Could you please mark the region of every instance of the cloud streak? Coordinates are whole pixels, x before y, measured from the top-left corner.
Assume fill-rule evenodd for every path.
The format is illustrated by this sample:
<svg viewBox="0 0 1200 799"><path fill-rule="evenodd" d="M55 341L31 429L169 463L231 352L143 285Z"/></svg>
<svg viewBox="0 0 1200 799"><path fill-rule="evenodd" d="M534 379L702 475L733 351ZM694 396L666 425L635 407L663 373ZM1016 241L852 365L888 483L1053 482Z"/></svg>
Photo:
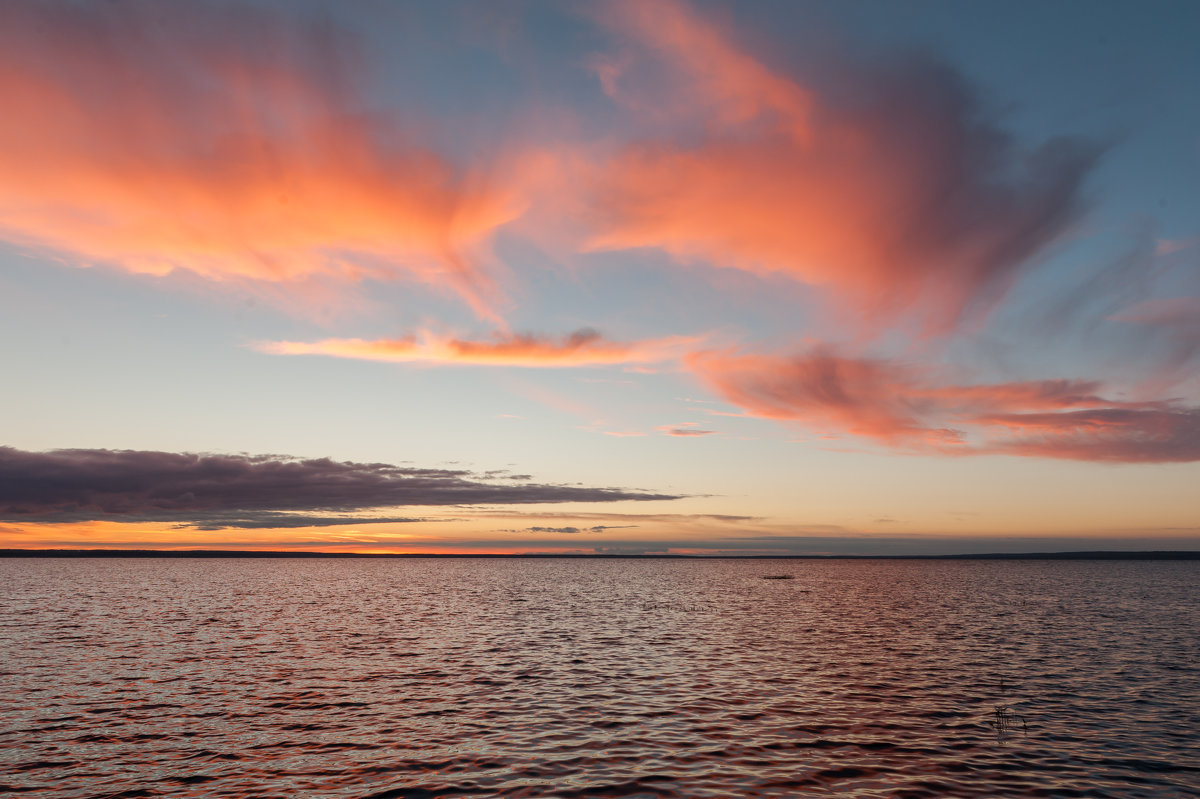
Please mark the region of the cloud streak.
<svg viewBox="0 0 1200 799"><path fill-rule="evenodd" d="M404 524L443 521L439 519L415 517L399 517L377 516L373 517L314 515L274 511L258 511L226 516L216 515L199 520L185 518L191 514L180 514L185 519L176 525L176 529L192 529L210 531L235 529L242 530L268 530L347 526L370 524ZM168 521L160 517L155 521Z"/></svg>
<svg viewBox="0 0 1200 799"><path fill-rule="evenodd" d="M677 425L665 425L654 428L664 435L676 437L700 437L715 434L716 431L699 428L697 423L691 422Z"/></svg>
<svg viewBox="0 0 1200 799"><path fill-rule="evenodd" d="M227 455L91 449L72 449L38 453L0 446L0 520L22 522L115 519L133 521L159 520L233 527L258 527L273 519L282 527L294 526L285 512L343 513L398 506L518 505L565 502L611 502L673 499L677 496L613 488L595 488L511 481L491 482L465 470L427 469L315 459L304 460L275 455ZM372 521L342 518L343 525ZM414 521L390 516L378 521Z"/></svg>
<svg viewBox="0 0 1200 799"><path fill-rule="evenodd" d="M378 340L350 339L330 339L314 342L266 342L256 346L262 352L285 355L318 355L395 363L414 363L543 368L556 368L655 363L679 358L705 340L703 336L680 336L624 342L610 341L594 330L582 329L559 339L529 334L496 333L489 340L472 340L442 335L427 331L403 338Z"/></svg>
<svg viewBox="0 0 1200 799"><path fill-rule="evenodd" d="M638 525L598 525L589 527L568 526L556 527L534 526L517 530L508 530L504 532L577 534L584 533L596 533L611 529L625 529L635 527Z"/></svg>
<svg viewBox="0 0 1200 799"><path fill-rule="evenodd" d="M494 229L522 213L522 199L490 178L491 170L458 170L438 154L417 144L398 121L367 112L355 84L355 54L348 38L323 21L306 22L243 6L151 3L87 4L40 1L4 3L0 10L0 101L7 120L0 130L0 237L27 247L56 252L79 264L103 263L154 276L182 269L211 280L288 284L320 279L338 283L405 278L456 292L487 317L495 287L477 255Z"/></svg>
<svg viewBox="0 0 1200 799"><path fill-rule="evenodd" d="M727 34L676 0L632 0L605 5L607 24L650 55L639 68L627 67L629 84L656 84L647 77L667 73L665 94L686 97L702 111L703 135L696 139L694 111L676 111L688 137L647 140L631 146L596 174L591 250L657 247L685 262L699 261L761 273L776 273L833 290L861 326L868 317L882 323L912 311L925 332L945 332L960 324L969 311L986 311L1006 292L1025 264L1059 236L1081 210L1081 183L1099 156L1098 147L1076 139L1058 138L1031 149L1022 148L982 111L963 79L948 67L929 58L912 57L869 66L840 67L836 85L817 85L775 71L737 47ZM622 70L605 71L605 85L618 97Z"/></svg>
<svg viewBox="0 0 1200 799"><path fill-rule="evenodd" d="M999 454L1105 462L1183 462L1200 460L1200 409L1168 401L1126 402L1104 398L1100 382L1063 379L990 384L962 385L947 381L934 371L880 359L845 357L820 349L791 357L711 351L691 355L687 365L714 390L752 415L800 424L815 431L866 438L899 450L946 454Z"/></svg>
<svg viewBox="0 0 1200 799"><path fill-rule="evenodd" d="M1140 350L1154 358L1149 362L1157 365L1156 380L1167 385L1194 376L1196 363L1200 356L1200 296L1176 296L1143 300L1108 317L1110 321L1125 323L1139 327L1142 335L1134 338L1141 345Z"/></svg>

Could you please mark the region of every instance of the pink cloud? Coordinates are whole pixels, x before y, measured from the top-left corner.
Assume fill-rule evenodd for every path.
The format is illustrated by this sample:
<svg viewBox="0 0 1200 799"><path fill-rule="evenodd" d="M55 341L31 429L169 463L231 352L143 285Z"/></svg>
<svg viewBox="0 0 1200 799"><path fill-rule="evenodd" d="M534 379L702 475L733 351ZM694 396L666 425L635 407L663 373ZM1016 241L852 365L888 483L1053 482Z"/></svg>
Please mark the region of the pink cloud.
<svg viewBox="0 0 1200 799"><path fill-rule="evenodd" d="M495 317L486 296L497 291L483 265L491 232L523 212L523 201L502 165L458 170L436 153L417 144L396 121L366 113L355 86L352 49L330 26L278 19L266 10L205 4L109 3L84 4L47 1L0 5L0 103L6 111L0 139L0 237L26 247L55 252L80 265L102 263L155 276L182 269L212 281L293 284L325 279L338 283L406 278L458 293L482 315Z"/></svg>
<svg viewBox="0 0 1200 799"><path fill-rule="evenodd" d="M698 428L698 424L693 422L689 422L676 425L666 425L655 427L656 430L665 435L677 437L697 437L715 434L717 431Z"/></svg>
<svg viewBox="0 0 1200 799"><path fill-rule="evenodd" d="M663 99L679 95L706 112L707 136L684 143L665 138L637 143L596 172L591 250L657 247L685 262L698 260L759 273L782 273L805 283L826 286L859 315L881 323L906 311L919 311L926 331L946 331L973 309L985 310L1007 291L1023 265L1056 238L1079 211L1079 185L1096 157L1095 148L1060 138L1028 152L983 116L961 78L940 64L914 59L842 76L852 90L838 95L774 70L737 47L728 33L674 0L631 0L604 6L608 24L651 55L669 76ZM609 71L610 88L620 78Z"/></svg>
<svg viewBox="0 0 1200 799"><path fill-rule="evenodd" d="M1156 255L1168 255L1176 253L1195 245L1199 239L1196 238L1190 238L1186 239L1163 239L1157 240L1154 251Z"/></svg>
<svg viewBox="0 0 1200 799"><path fill-rule="evenodd" d="M703 108L711 124L719 130L754 123L766 115L774 115L777 125L800 143L810 140L809 116L815 103L811 90L785 77L776 74L754 57L739 50L720 27L700 20L687 4L673 0L620 0L606 4L592 14L599 23L630 39L687 75L687 80L672 87L672 96L651 98L647 103L634 99L622 82L634 64L630 53L618 59L597 59L592 63L607 94L626 103L632 101L642 112L665 107L676 113L687 113L689 109Z"/></svg>
<svg viewBox="0 0 1200 799"><path fill-rule="evenodd" d="M584 329L559 339L542 336L502 333L495 334L491 339L479 341L446 336L427 331L406 338L378 340L348 339L330 339L314 342L270 342L257 345L262 352L287 355L319 355L397 363L416 363L561 368L661 362L678 358L705 340L703 336L680 336L624 342L609 341L594 330Z"/></svg>
<svg viewBox="0 0 1200 799"><path fill-rule="evenodd" d="M791 357L710 351L690 355L686 364L716 392L753 415L802 425L808 428L867 438L894 449L932 454L1001 454L1111 462L1163 462L1200 460L1200 410L1169 402L1127 402L1105 399L1098 381L1053 380L967 385L945 381L937 372L885 360L845 357L819 350Z"/></svg>
<svg viewBox="0 0 1200 799"><path fill-rule="evenodd" d="M980 418L979 424L1004 428L1010 436L991 443L991 451L1026 456L1131 463L1200 461L1200 409L1163 404L1157 407L1132 408L1126 407L1102 407L1058 413L1003 415Z"/></svg>

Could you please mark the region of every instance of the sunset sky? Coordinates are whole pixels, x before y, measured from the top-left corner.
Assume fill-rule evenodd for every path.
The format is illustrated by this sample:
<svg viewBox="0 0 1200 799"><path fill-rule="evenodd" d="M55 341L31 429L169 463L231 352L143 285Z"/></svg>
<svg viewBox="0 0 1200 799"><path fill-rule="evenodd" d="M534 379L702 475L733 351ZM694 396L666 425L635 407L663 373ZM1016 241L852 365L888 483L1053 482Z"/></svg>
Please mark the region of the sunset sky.
<svg viewBox="0 0 1200 799"><path fill-rule="evenodd" d="M1200 549L1200 3L1182 2L685 2L674 0L305 3L45 2L0 3L0 419L0 547L285 549L380 552L895 554L1098 549Z"/></svg>

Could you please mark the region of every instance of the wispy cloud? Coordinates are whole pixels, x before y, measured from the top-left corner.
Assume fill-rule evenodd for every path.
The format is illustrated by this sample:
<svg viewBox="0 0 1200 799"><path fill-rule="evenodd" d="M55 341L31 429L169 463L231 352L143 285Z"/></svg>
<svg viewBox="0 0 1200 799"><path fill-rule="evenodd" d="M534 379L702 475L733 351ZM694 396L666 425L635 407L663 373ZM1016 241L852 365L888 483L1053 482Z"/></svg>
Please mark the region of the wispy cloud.
<svg viewBox="0 0 1200 799"><path fill-rule="evenodd" d="M1010 286L1024 264L1060 235L1081 209L1080 185L1098 158L1097 146L1061 137L1029 151L1021 148L983 110L960 74L926 56L887 60L873 65L837 66L840 92L774 70L737 46L728 33L676 0L628 0L605 5L601 18L648 56L605 71L605 86L619 97L625 71L630 85L669 86L660 100L679 115L686 136L639 142L597 171L591 250L657 247L684 261L704 260L720 266L787 275L805 283L829 287L856 311L851 319L884 322L910 310L917 314L923 330L941 332L956 326L969 311L986 311ZM686 107L671 106L669 95L686 98Z"/></svg>
<svg viewBox="0 0 1200 799"><path fill-rule="evenodd" d="M1170 255L1184 250L1197 244L1200 240L1196 238L1190 238L1186 239L1160 239L1156 241L1154 252L1158 255Z"/></svg>
<svg viewBox="0 0 1200 799"><path fill-rule="evenodd" d="M330 339L314 342L267 342L256 345L261 352L286 355L318 355L396 363L412 363L543 368L559 368L651 363L677 359L706 340L706 336L680 336L624 342L608 340L595 330L583 329L558 339L530 334L497 333L485 340L471 340L424 331L408 337L379 340L347 339Z"/></svg>
<svg viewBox="0 0 1200 799"><path fill-rule="evenodd" d="M425 523L446 520L417 517L320 515L275 511L255 511L224 515L217 514L198 520L191 518L193 514L186 512L179 513L177 517L183 520L174 525L176 529L190 529L210 531L237 529L242 530L270 530L299 528L342 527L355 525ZM156 521L171 521L163 515L156 515Z"/></svg>
<svg viewBox="0 0 1200 799"><path fill-rule="evenodd" d="M656 430L665 435L677 437L699 437L713 434L717 431L704 429L700 428L696 422L687 422L676 425L666 425L655 427Z"/></svg>
<svg viewBox="0 0 1200 799"><path fill-rule="evenodd" d="M612 522L645 524L656 523L708 523L737 526L750 522L760 521L763 517L743 515L707 513L688 513L594 512L572 513L570 520L579 523L591 521L598 522ZM465 512L467 516L494 519L508 519L564 521L562 512L470 510Z"/></svg>
<svg viewBox="0 0 1200 799"><path fill-rule="evenodd" d="M1141 346L1142 357L1153 369L1152 380L1165 386L1194 377L1196 373L1195 367L1200 358L1200 296L1174 296L1142 300L1109 316L1107 320L1139 326L1141 335L1135 338Z"/></svg>
<svg viewBox="0 0 1200 799"><path fill-rule="evenodd" d="M843 357L825 349L792 356L711 352L694 354L687 362L701 378L731 402L760 417L798 423L812 429L863 437L901 450L948 454L1001 454L1111 462L1175 462L1200 460L1200 409L1169 402L1132 402L1107 399L1099 382L1067 379L969 385L950 382L932 370L881 359Z"/></svg>
<svg viewBox="0 0 1200 799"><path fill-rule="evenodd" d="M294 526L282 512L323 512L329 514L398 506L497 505L567 502L609 502L673 499L677 496L615 488L596 488L488 479L464 470L430 469L316 459L305 460L275 455L232 455L86 449L34 452L0 446L0 520L27 522L76 521L94 519L158 520L223 527L259 527L272 520L282 527ZM341 519L342 525L371 521L367 518ZM385 515L376 521L416 521ZM304 526L321 525L320 517L307 519Z"/></svg>
<svg viewBox="0 0 1200 799"><path fill-rule="evenodd" d="M397 121L367 111L357 85L357 56L349 38L325 20L230 4L19 2L0 5L0 103L7 119L0 129L0 237L26 246L56 251L81 264L103 263L157 276L180 268L212 280L288 283L327 279L340 283L406 278L459 293L484 316L495 316L488 299L497 290L478 256L493 230L523 212L512 177L497 163L459 170L413 138Z"/></svg>
<svg viewBox="0 0 1200 799"><path fill-rule="evenodd" d="M635 527L638 525L597 525L588 527L567 526L557 527L533 526L516 530L507 530L503 532L579 534L580 533L596 533L612 529L626 529Z"/></svg>
<svg viewBox="0 0 1200 799"><path fill-rule="evenodd" d="M991 442L983 450L1016 455L1110 462L1136 463L1200 461L1200 408L1158 403L1142 408L1111 406L1056 413L1031 413L984 416L974 421L978 425L1004 431L1008 434Z"/></svg>

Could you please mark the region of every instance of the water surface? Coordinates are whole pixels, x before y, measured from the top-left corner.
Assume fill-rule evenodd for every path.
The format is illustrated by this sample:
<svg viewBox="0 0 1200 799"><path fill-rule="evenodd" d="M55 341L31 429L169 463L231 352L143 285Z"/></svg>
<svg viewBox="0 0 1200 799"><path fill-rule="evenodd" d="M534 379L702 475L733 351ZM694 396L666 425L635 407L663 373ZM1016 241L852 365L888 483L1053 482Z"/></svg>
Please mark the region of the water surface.
<svg viewBox="0 0 1200 799"><path fill-rule="evenodd" d="M1200 643L1196 562L1069 561L363 560L11 559L0 564L0 790L45 797L776 797L840 795L862 797L1200 797Z"/></svg>

